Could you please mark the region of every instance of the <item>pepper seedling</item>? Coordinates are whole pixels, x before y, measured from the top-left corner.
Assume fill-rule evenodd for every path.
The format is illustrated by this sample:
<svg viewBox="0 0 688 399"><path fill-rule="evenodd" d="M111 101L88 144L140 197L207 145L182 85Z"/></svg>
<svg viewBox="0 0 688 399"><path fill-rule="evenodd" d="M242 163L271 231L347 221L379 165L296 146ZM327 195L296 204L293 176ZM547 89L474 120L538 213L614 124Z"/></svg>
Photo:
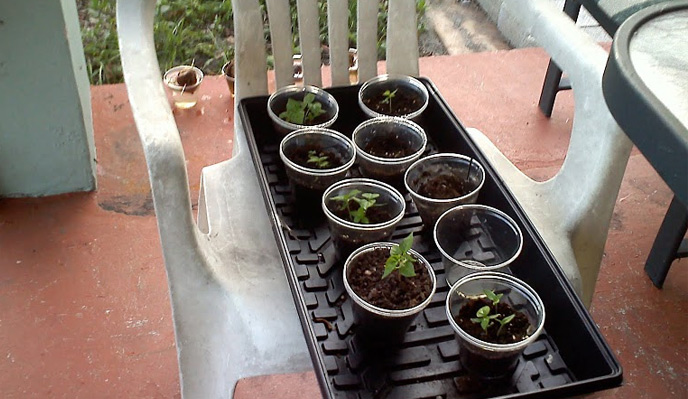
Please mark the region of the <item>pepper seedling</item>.
<svg viewBox="0 0 688 399"><path fill-rule="evenodd" d="M278 115L279 117L285 121L297 124L303 124L306 122L311 122L320 115L325 113L320 102L315 101L315 94L311 93L307 93L301 102L292 98L289 98L286 105L286 110Z"/></svg>
<svg viewBox="0 0 688 399"><path fill-rule="evenodd" d="M496 294L494 291L485 289L483 291L486 296L489 300L491 300L493 305L497 305L500 301L503 296L503 294Z"/></svg>
<svg viewBox="0 0 688 399"><path fill-rule="evenodd" d="M493 320L501 324L496 334L500 336L505 326L515 318L515 314L505 317L500 319L501 314L490 314L491 311L490 306L482 306L476 313L476 317L469 319L475 323L480 323L482 329L485 331L494 324ZM483 292L487 298L491 301L493 306L496 306L500 301L504 294L496 294L494 291L485 289Z"/></svg>
<svg viewBox="0 0 688 399"><path fill-rule="evenodd" d="M355 223L361 223L366 224L370 223L366 213L368 209L376 205L376 200L379 196L379 194L373 193L364 193L357 189L354 189L343 195L336 196L329 198L332 200L341 202L340 210L347 210L349 214L349 218ZM354 202L358 204L358 208L354 209L351 208L351 203Z"/></svg>
<svg viewBox="0 0 688 399"><path fill-rule="evenodd" d="M327 168L330 164L328 160L328 156L321 152L319 153L314 150L308 150L308 158L307 163L312 163L318 168Z"/></svg>
<svg viewBox="0 0 688 399"><path fill-rule="evenodd" d="M398 89L392 90L394 91L386 90L383 94L383 99L380 104L389 104L390 113L392 109L392 100L395 96L396 93Z"/></svg>
<svg viewBox="0 0 688 399"><path fill-rule="evenodd" d="M486 332L488 328L493 325L492 320L496 319L501 315L497 314L489 315L491 310L489 306L483 306L478 310L476 314L476 318L471 318L470 320L475 323L480 323L481 327Z"/></svg>
<svg viewBox="0 0 688 399"><path fill-rule="evenodd" d="M416 260L409 252L413 243L413 232L403 239L401 243L394 246L390 249L390 257L386 260L384 272L381 279L384 279L390 275L393 271L397 270L403 277L411 277L416 276L413 264L414 264Z"/></svg>

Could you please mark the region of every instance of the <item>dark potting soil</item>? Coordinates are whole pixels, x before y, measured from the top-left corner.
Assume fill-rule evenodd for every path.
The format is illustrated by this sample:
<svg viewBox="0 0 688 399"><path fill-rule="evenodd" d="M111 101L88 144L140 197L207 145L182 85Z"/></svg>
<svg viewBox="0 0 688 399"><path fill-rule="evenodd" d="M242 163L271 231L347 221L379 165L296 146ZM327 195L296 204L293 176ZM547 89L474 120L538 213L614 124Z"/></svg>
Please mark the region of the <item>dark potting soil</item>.
<svg viewBox="0 0 688 399"><path fill-rule="evenodd" d="M531 326L529 320L522 312L516 311L508 304L501 302L496 305L491 304L493 302L483 298L469 300L459 311L459 315L455 316L455 320L460 327L470 335L483 341L500 344L509 344L519 342L527 338ZM473 322L470 318L476 318L477 311L484 306L490 306L490 311L489 315L500 314L500 320L515 313L515 317L503 327L501 333L498 334L500 324L494 320L487 330L483 330L480 323Z"/></svg>
<svg viewBox="0 0 688 399"><path fill-rule="evenodd" d="M384 204L377 204L367 209L366 214L370 224L376 224L386 222L390 220L395 216L390 211ZM358 203L352 200L350 200L348 204L348 208L341 209L341 202L335 201L329 201L329 209L338 217L344 220L354 222L350 215L349 211L356 211L359 207Z"/></svg>
<svg viewBox="0 0 688 399"><path fill-rule="evenodd" d="M422 99L418 93L411 89L403 87L398 87L396 92L391 100L391 105L387 102L382 102L386 100L384 94L385 90L381 90L377 93L375 93L367 98L363 99L365 105L372 110L380 114L394 116L403 116L414 112L421 108L423 104Z"/></svg>
<svg viewBox="0 0 688 399"><path fill-rule="evenodd" d="M179 71L176 77L176 84L179 86L191 86L197 83L197 77L195 71L191 68L187 68Z"/></svg>
<svg viewBox="0 0 688 399"><path fill-rule="evenodd" d="M396 310L412 308L423 302L428 296L432 289L432 281L426 268L420 260L416 260L414 267L417 276L406 278L396 271L384 279L381 279L385 263L390 254L389 248L380 248L362 254L355 258L349 268L348 274L349 284L356 294L368 303L381 308Z"/></svg>
<svg viewBox="0 0 688 399"><path fill-rule="evenodd" d="M476 183L471 179L466 179L466 176L460 176L449 174L437 174L433 175L424 173L419 177L420 185L417 190L419 194L427 198L444 199L449 199L463 196L469 193L476 188Z"/></svg>
<svg viewBox="0 0 688 399"><path fill-rule="evenodd" d="M412 147L411 143L397 137L388 136L387 137L371 140L364 148L365 152L374 156L384 158L400 158L408 156L419 150Z"/></svg>
<svg viewBox="0 0 688 399"><path fill-rule="evenodd" d="M323 149L319 144L308 144L306 145L297 147L293 152L287 155L290 160L303 167L314 169L331 169L344 165L343 157L337 152L331 149ZM316 156L321 157L326 156L327 165L319 166L317 162L308 162L311 151L315 151Z"/></svg>

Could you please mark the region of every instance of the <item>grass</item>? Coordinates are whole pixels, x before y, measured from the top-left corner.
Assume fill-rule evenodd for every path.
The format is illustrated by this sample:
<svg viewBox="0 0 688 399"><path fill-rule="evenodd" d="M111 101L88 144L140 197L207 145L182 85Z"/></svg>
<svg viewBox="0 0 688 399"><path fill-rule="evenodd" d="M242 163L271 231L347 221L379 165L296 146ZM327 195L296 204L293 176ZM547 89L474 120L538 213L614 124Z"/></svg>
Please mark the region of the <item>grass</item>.
<svg viewBox="0 0 688 399"><path fill-rule="evenodd" d="M233 39L233 20L230 0L157 0L154 28L155 42L161 73L173 66L192 63L200 68L207 74L219 74L222 65L234 56ZM116 32L116 0L77 0L84 48L89 77L92 84L106 84L123 82ZM379 2L378 25L378 57L383 60L385 52L386 25L388 0L383 0ZM320 38L322 43L327 43L327 28L326 24L327 4L325 0L318 0L321 25ZM356 46L355 26L356 0L349 0L350 25L349 40L352 47ZM423 15L426 7L425 0L417 0L417 10L419 16ZM295 0L290 0L292 20L296 21ZM297 33L293 39L295 53L299 52ZM269 30L265 16L265 35L269 40ZM264 15L266 15L264 0L260 0ZM420 23L418 28L421 33L426 28Z"/></svg>

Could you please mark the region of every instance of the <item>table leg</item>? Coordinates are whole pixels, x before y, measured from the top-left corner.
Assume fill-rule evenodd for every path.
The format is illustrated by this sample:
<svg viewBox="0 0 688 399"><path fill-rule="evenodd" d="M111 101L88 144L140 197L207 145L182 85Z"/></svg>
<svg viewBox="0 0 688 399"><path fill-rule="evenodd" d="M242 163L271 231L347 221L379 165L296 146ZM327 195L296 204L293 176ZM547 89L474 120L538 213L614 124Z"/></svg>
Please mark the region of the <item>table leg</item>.
<svg viewBox="0 0 688 399"><path fill-rule="evenodd" d="M561 90L571 89L570 85L568 81L562 82L562 70L550 59L547 69L539 102L539 107L545 116L550 117L552 113L557 92ZM581 5L575 0L565 0L563 11L573 20L576 21L580 11Z"/></svg>
<svg viewBox="0 0 688 399"><path fill-rule="evenodd" d="M674 197L665 216L645 265L645 270L651 280L656 287L662 288L672 262L679 257L684 257L688 256L685 240L683 238L688 228L688 209L675 197Z"/></svg>

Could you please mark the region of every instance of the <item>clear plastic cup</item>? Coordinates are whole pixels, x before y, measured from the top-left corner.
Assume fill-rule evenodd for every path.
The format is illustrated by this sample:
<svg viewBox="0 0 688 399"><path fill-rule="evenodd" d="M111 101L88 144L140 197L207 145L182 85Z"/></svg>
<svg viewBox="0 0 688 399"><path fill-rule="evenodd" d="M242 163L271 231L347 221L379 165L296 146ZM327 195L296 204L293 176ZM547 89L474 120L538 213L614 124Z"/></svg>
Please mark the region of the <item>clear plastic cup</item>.
<svg viewBox="0 0 688 399"><path fill-rule="evenodd" d="M429 103L429 94L426 87L418 80L410 76L405 75L383 74L370 79L363 84L359 90L358 97L359 105L365 114L372 118L383 116L393 116L386 112L377 112L366 105L366 102L386 91L401 93L403 91L414 95L418 101L418 105L416 109L406 114L398 116L418 122L422 113L427 107Z"/></svg>
<svg viewBox="0 0 688 399"><path fill-rule="evenodd" d="M458 205L442 214L435 225L434 234L434 241L442 256L445 269L445 276L447 283L451 286L459 279L469 274L484 271L491 271L506 267L516 259L522 250L523 240L522 232L516 222L502 211L489 206L477 204Z"/></svg>
<svg viewBox="0 0 688 399"><path fill-rule="evenodd" d="M401 178L408 167L422 155L427 145L427 137L423 129L412 121L396 117L378 117L363 122L354 130L352 137L359 160L359 165L364 176L384 181L395 185L401 183ZM367 151L368 145L385 145L380 143L405 146L412 152L402 157L390 157L372 154Z"/></svg>
<svg viewBox="0 0 688 399"><path fill-rule="evenodd" d="M426 229L432 230L439 216L449 209L461 204L475 203L485 180L485 172L481 164L476 160L465 155L450 153L438 153L418 160L408 168L404 177L404 184L418 210ZM464 178L465 183L469 189L462 195L451 198L432 198L423 194L423 186L431 177L442 176L458 176Z"/></svg>
<svg viewBox="0 0 688 399"><path fill-rule="evenodd" d="M164 73L163 80L166 85L172 92L173 101L176 108L183 109L188 109L194 107L198 100L196 92L202 81L204 76L203 72L198 67L182 65L171 68ZM192 70L196 78L196 83L192 85L181 85L177 80L179 73L186 70Z"/></svg>
<svg viewBox="0 0 688 399"><path fill-rule="evenodd" d="M315 86L308 85L302 86L290 85L281 88L274 92L268 99L267 108L268 114L274 126L278 133L285 135L292 131L307 127L317 127L326 128L332 125L336 120L339 114L339 107L336 100L331 94L324 90ZM320 102L322 109L325 113L317 118L312 124L298 124L286 121L279 117L280 113L286 110L286 106L290 97L301 102L307 94L315 94L315 102Z"/></svg>
<svg viewBox="0 0 688 399"><path fill-rule="evenodd" d="M303 128L289 134L281 141L279 149L280 157L285 164L287 176L296 185L322 193L326 188L345 177L350 167L354 164L356 155L353 143L349 138L334 130L322 128ZM302 147L317 146L322 149L329 151L337 155L343 164L339 166L328 168L319 168L300 165L292 160L293 155Z"/></svg>
<svg viewBox="0 0 688 399"><path fill-rule="evenodd" d="M521 353L528 345L536 340L544 328L545 320L545 308L541 299L535 290L524 282L517 278L503 273L493 272L473 273L456 282L447 295L445 310L450 324L454 330L459 343L459 357L463 366L472 373L487 379L501 378L510 374L516 366ZM527 337L521 341L509 344L500 344L483 341L469 334L460 327L455 318L459 313L460 309L472 299L486 297L485 290L489 290L503 295L500 300L526 316L531 326Z"/></svg>
<svg viewBox="0 0 688 399"><path fill-rule="evenodd" d="M387 240L391 237L398 222L403 218L406 206L403 196L393 187L385 183L371 179L355 178L340 181L329 187L322 196L322 208L328 220L330 231L338 258L343 260L352 252L363 245L374 242ZM341 206L341 202L331 199L334 197L348 194L353 190L358 190L362 193L370 193L379 195L376 199L376 206L384 207L384 212L389 213L389 219L378 223L359 223L339 217L335 213L337 207Z"/></svg>
<svg viewBox="0 0 688 399"><path fill-rule="evenodd" d="M349 282L349 272L351 264L355 258L367 252L376 250L380 248L386 248L390 249L397 244L388 242L375 242L363 246L355 250L345 261L343 271L343 280L345 288L352 302L354 321L357 325L355 341L361 346L375 350L396 345L402 341L409 327L420 313L429 305L436 290L436 279L434 270L429 262L421 255L413 249L409 251L418 261L425 266L432 281L432 287L431 291L425 300L412 308L398 310L382 308L369 303L358 295L352 288Z"/></svg>

